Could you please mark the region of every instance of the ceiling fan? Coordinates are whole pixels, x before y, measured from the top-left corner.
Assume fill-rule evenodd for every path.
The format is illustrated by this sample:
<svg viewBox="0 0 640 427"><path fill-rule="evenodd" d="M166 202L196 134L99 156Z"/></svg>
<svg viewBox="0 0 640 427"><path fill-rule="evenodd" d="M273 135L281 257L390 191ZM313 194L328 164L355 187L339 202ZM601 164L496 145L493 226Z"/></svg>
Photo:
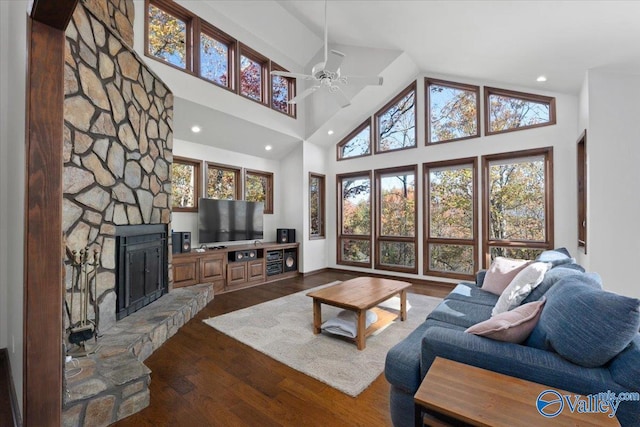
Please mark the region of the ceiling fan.
<svg viewBox="0 0 640 427"><path fill-rule="evenodd" d="M303 79L309 81L313 80L315 84L305 90L287 102L290 104L295 104L320 89L325 89L329 92L335 94L339 103L342 108L346 107L350 105L350 101L340 86L345 86L350 84L367 85L382 85L384 79L380 76L349 76L341 75L340 67L345 57L345 54L336 50L328 51L327 1L325 0L325 7L324 12L325 16L324 33L324 62L317 63L312 69L311 74L296 73L281 71L272 71L271 75Z"/></svg>

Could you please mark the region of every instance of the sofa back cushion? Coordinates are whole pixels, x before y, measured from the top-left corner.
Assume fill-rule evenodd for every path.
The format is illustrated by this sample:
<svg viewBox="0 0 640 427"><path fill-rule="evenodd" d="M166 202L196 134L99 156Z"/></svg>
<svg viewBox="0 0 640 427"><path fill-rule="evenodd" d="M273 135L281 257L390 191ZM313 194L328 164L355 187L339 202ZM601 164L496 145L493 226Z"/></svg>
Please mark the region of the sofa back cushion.
<svg viewBox="0 0 640 427"><path fill-rule="evenodd" d="M522 303L526 303L539 300L544 295L557 283L563 278L572 275L580 275L584 274L584 270L579 264L568 263L559 266L553 267L545 273L544 277L541 283L526 297Z"/></svg>
<svg viewBox="0 0 640 427"><path fill-rule="evenodd" d="M602 366L625 349L637 334L640 327L640 300L600 290L597 285L587 283L595 280L586 274L566 276L546 293L547 302L538 323L526 342L527 345L537 348L554 351L573 363L586 367L597 367Z"/></svg>

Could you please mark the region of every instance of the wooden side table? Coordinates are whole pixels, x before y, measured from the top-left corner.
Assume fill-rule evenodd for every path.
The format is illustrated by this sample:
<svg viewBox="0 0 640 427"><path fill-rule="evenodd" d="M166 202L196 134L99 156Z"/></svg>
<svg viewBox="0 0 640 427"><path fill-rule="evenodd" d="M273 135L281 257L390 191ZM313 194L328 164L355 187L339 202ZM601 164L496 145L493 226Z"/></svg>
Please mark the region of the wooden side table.
<svg viewBox="0 0 640 427"><path fill-rule="evenodd" d="M562 395L577 395L573 393L551 388L551 387L445 359L438 357L433 363L414 397L416 426L422 427L425 423L432 426L463 425L494 427L511 427L517 425L526 425L535 426L545 423L556 426L619 426L617 418L611 418L605 413L585 413L571 412L566 404L561 412L556 417L546 418L539 413L536 407L537 397L545 390L555 390Z"/></svg>

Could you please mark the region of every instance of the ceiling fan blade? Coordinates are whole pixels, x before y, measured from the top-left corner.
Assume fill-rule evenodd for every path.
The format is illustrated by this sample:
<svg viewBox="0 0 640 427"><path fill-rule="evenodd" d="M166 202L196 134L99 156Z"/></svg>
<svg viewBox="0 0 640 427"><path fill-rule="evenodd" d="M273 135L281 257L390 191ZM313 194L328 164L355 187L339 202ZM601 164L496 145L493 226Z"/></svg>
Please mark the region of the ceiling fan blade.
<svg viewBox="0 0 640 427"><path fill-rule="evenodd" d="M334 73L339 69L344 59L345 54L335 50L331 50L331 51L323 68L327 71Z"/></svg>
<svg viewBox="0 0 640 427"><path fill-rule="evenodd" d="M347 84L368 85L372 85L381 86L383 83L383 77L379 76L341 76L341 79L345 80Z"/></svg>
<svg viewBox="0 0 640 427"><path fill-rule="evenodd" d="M287 102L290 104L295 104L301 100L305 98L315 92L321 86L313 86L309 88L308 88Z"/></svg>
<svg viewBox="0 0 640 427"><path fill-rule="evenodd" d="M311 75L304 74L300 73L287 72L283 71L271 71L270 75L275 76L280 76L294 78L298 78L306 80L311 80L315 78Z"/></svg>
<svg viewBox="0 0 640 427"><path fill-rule="evenodd" d="M337 100L342 108L344 108L350 105L350 101L340 87L336 86L332 86L330 89L330 92L336 94Z"/></svg>

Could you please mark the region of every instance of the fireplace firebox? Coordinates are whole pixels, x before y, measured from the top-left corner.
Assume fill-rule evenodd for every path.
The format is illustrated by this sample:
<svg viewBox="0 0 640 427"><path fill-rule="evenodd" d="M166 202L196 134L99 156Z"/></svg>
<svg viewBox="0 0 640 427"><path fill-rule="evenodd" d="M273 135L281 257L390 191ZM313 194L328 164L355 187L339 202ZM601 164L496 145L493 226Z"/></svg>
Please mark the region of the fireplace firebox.
<svg viewBox="0 0 640 427"><path fill-rule="evenodd" d="M167 230L167 226L163 224L116 226L116 293L117 299L116 318L118 321L161 297L168 289Z"/></svg>

